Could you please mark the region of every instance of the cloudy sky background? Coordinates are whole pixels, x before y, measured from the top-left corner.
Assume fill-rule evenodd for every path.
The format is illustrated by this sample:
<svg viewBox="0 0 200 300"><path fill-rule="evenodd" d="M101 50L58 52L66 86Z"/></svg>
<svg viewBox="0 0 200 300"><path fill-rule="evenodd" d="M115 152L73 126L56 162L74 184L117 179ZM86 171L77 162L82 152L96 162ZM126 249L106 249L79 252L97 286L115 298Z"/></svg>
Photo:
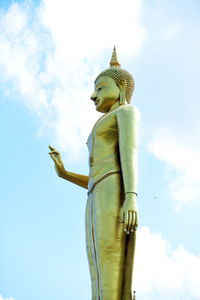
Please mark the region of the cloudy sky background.
<svg viewBox="0 0 200 300"><path fill-rule="evenodd" d="M86 191L56 177L48 152L48 143L61 151L67 169L85 174L88 173L86 141L94 122L101 115L94 111L94 104L89 99L92 92L94 79L100 71L108 67L112 49L115 43L121 65L135 76L136 85L133 102L141 112L139 161L139 198L140 219L135 268L135 286L138 300L200 300L199 212L200 208L200 102L200 57L200 2L196 0L187 1L175 0L137 0L111 1L74 0L12 1L0 0L0 103L1 173L0 230L0 300L90 299L90 282L85 249L84 222L84 213L86 201Z"/></svg>

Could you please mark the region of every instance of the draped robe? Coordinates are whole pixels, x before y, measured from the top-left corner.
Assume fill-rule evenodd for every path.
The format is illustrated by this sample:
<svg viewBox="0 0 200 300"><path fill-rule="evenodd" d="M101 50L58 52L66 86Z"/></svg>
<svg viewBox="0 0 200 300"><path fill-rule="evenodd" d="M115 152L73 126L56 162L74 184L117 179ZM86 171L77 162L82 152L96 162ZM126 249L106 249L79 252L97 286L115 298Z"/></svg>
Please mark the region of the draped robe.
<svg viewBox="0 0 200 300"><path fill-rule="evenodd" d="M90 168L88 188L88 197L86 209L86 245L91 277L92 291L92 300L132 300L132 278L136 233L134 232L128 235L124 232L121 217L122 208L126 192L135 192L137 187L137 174L136 169L137 159L136 154L137 142L137 128L138 118L135 108L131 105L123 105L112 109L97 121L92 130L87 142L89 153L89 162Z"/></svg>

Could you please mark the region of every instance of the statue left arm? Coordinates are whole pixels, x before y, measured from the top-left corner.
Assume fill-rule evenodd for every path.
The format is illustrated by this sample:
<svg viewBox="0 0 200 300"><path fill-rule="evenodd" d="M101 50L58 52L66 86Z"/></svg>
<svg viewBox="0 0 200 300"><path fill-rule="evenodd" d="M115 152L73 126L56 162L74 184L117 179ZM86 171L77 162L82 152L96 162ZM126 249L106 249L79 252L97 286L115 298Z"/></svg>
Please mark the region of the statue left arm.
<svg viewBox="0 0 200 300"><path fill-rule="evenodd" d="M134 231L138 225L138 221L137 202L136 198L137 196L137 159L137 134L138 118L137 113L133 106L129 105L126 105L117 111L118 132L119 138L119 146L120 160L122 173L125 198L123 205L122 214L122 219L124 223L124 231L128 234Z"/></svg>

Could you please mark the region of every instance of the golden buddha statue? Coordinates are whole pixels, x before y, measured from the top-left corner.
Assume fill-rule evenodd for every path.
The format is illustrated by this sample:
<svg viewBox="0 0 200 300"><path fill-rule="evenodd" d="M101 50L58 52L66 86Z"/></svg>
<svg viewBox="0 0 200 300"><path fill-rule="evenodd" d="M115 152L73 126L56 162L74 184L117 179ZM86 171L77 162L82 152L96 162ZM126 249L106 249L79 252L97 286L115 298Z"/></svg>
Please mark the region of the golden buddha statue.
<svg viewBox="0 0 200 300"><path fill-rule="evenodd" d="M95 124L88 138L87 144L89 152L89 161L90 169L89 176L72 173L65 169L59 152L50 146L51 153L49 153L55 164L55 168L59 176L88 190L88 198L86 208L86 240L87 252L90 269L92 292L92 300L132 300L132 276L136 235L136 229L138 225L137 200L137 132L138 116L135 108L130 103L134 87L134 81L131 74L121 68L116 55L116 50L114 48L109 68L99 74L95 81L95 87L91 99L94 103L97 111L104 113L102 117Z"/></svg>

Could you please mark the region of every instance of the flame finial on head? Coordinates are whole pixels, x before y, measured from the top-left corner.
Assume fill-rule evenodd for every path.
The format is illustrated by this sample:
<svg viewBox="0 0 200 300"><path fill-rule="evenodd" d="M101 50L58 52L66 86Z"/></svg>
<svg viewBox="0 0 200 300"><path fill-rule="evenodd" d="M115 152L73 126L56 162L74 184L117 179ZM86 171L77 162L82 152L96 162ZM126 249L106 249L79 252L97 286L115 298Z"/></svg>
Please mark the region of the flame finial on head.
<svg viewBox="0 0 200 300"><path fill-rule="evenodd" d="M115 45L114 47L111 59L110 63L110 67L116 66L114 67L120 67L120 64L117 59L116 49Z"/></svg>

